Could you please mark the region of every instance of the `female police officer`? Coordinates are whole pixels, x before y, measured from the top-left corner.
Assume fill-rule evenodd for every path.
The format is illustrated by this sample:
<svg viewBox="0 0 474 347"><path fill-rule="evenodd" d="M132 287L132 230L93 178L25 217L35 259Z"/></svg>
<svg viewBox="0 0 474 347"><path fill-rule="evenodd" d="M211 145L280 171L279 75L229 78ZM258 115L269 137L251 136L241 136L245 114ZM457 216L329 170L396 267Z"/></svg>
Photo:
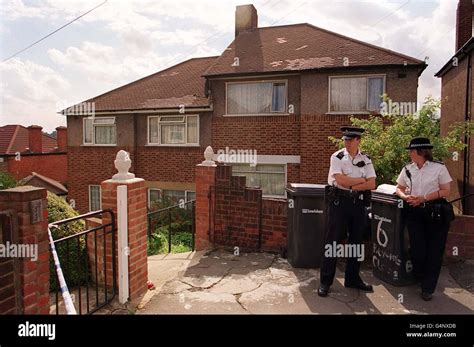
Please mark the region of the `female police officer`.
<svg viewBox="0 0 474 347"><path fill-rule="evenodd" d="M440 272L450 222L452 218L452 208L445 199L450 193L450 184L452 180L444 164L433 160L431 151L432 147L428 138L413 138L408 147L412 162L403 168L397 180L397 195L405 201L408 205L406 209L406 219L410 242L410 251L414 275L421 282L422 296L423 300L428 301L432 299L432 295L435 290Z"/></svg>

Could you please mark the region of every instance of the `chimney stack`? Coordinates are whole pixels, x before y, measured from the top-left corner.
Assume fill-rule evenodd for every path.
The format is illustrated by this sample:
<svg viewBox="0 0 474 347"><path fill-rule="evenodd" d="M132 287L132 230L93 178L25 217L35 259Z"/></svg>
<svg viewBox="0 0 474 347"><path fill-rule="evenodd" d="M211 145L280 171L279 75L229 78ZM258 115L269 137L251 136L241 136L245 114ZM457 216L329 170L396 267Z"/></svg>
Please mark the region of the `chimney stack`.
<svg viewBox="0 0 474 347"><path fill-rule="evenodd" d="M236 7L235 18L235 38L241 33L247 32L251 32L258 28L258 16L256 8L250 4L248 5L241 5Z"/></svg>
<svg viewBox="0 0 474 347"><path fill-rule="evenodd" d="M34 153L42 153L42 127L37 125L32 125L27 128L28 130L28 136L29 150Z"/></svg>
<svg viewBox="0 0 474 347"><path fill-rule="evenodd" d="M457 9L456 20L456 53L473 35L473 8L474 8L472 0L459 0Z"/></svg>
<svg viewBox="0 0 474 347"><path fill-rule="evenodd" d="M57 147L59 152L67 152L67 128L63 126L61 126L56 128L56 133Z"/></svg>

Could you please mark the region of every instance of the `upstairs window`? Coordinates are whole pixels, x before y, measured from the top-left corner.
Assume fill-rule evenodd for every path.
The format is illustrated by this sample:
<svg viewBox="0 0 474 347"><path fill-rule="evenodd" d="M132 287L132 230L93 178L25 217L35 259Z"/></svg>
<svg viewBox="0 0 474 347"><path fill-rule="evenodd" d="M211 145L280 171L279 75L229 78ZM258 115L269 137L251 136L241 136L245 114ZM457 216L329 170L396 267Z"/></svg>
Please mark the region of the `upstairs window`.
<svg viewBox="0 0 474 347"><path fill-rule="evenodd" d="M83 118L83 143L89 145L116 145L116 130L115 117L94 117L90 118Z"/></svg>
<svg viewBox="0 0 474 347"><path fill-rule="evenodd" d="M330 112L361 112L379 111L382 100L382 96L384 93L384 76L364 76L362 77L330 77Z"/></svg>
<svg viewBox="0 0 474 347"><path fill-rule="evenodd" d="M186 116L154 116L148 118L148 143L158 145L199 145L199 116L195 115L188 115Z"/></svg>
<svg viewBox="0 0 474 347"><path fill-rule="evenodd" d="M226 113L230 115L251 115L281 113L285 113L286 105L287 85L285 81L278 81L274 82L260 82L238 83L227 83L227 108Z"/></svg>

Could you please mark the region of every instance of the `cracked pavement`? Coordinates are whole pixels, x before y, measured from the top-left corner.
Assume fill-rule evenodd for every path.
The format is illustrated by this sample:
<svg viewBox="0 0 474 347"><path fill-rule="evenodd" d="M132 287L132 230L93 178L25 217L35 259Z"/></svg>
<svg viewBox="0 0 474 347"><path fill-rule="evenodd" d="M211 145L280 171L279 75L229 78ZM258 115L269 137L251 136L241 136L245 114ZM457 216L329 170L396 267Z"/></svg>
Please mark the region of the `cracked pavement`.
<svg viewBox="0 0 474 347"><path fill-rule="evenodd" d="M443 267L437 290L431 303L420 300L418 286L394 287L374 277L371 269L364 264L361 269L362 278L374 285L374 294L343 287L343 264L339 264L335 280L328 297L322 298L316 294L319 283L319 269L296 269L278 255L266 253L242 253L238 255L222 250L212 251L160 255L149 257L149 278L155 285L156 289L148 291L137 306L136 314L308 314L316 313L325 314L472 314L474 310L474 294L456 282L447 267Z"/></svg>

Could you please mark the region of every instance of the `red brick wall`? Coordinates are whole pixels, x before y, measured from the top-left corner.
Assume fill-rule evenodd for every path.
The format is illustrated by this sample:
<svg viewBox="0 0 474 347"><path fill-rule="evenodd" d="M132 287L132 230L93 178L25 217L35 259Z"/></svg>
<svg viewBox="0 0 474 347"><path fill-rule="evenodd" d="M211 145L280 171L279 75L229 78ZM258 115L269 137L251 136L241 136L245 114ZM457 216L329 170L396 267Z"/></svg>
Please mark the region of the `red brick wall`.
<svg viewBox="0 0 474 347"><path fill-rule="evenodd" d="M19 180L29 175L33 172L43 175L65 184L68 182L67 157L66 153L62 154L52 154L30 155L21 155L20 160L16 160L15 157L7 157L5 158L8 163L8 172L18 180Z"/></svg>
<svg viewBox="0 0 474 347"><path fill-rule="evenodd" d="M76 208L83 213L89 210L88 185L98 185L103 181L109 179L117 172L114 165L114 161L118 151L123 149L129 152L132 162L131 171L138 177L150 181L189 182L195 182L194 171L195 165L203 160L204 148L198 147L138 147L136 151L131 147L82 147L68 147L69 191L69 198L74 199Z"/></svg>
<svg viewBox="0 0 474 347"><path fill-rule="evenodd" d="M16 295L20 285L20 279L18 275L19 269L19 264L18 259L9 257L0 257L0 314L15 314L21 312L20 303ZM11 217L4 215L0 215L0 243L6 244L6 242L15 243L13 232L11 229L14 222Z"/></svg>
<svg viewBox="0 0 474 347"><path fill-rule="evenodd" d="M453 68L442 77L442 84L441 131L441 135L444 136L448 133L450 126L458 122L462 122L465 120L466 108L466 98L468 59L460 60L458 66ZM464 151L459 152L458 161L450 160L446 160L447 167L454 181L451 187L451 198L454 199L460 197L463 191L464 161ZM470 137L469 168L470 174L466 194L474 193L474 137ZM469 198L462 212L470 215L474 215L474 203L473 198ZM461 209L461 203L457 202L456 206ZM471 100L471 108L474 103Z"/></svg>
<svg viewBox="0 0 474 347"><path fill-rule="evenodd" d="M286 247L287 243L287 201L279 199L262 199L262 244L261 249L264 251L280 251L282 247Z"/></svg>
<svg viewBox="0 0 474 347"><path fill-rule="evenodd" d="M445 250L446 257L452 258L474 259L474 216L458 215L455 219L451 224L451 225ZM458 250L458 255L453 254L454 246Z"/></svg>
<svg viewBox="0 0 474 347"><path fill-rule="evenodd" d="M194 166L203 161L203 155L205 148L201 147L138 147L136 153L135 172L136 176L151 181L189 182L195 182L194 171Z"/></svg>
<svg viewBox="0 0 474 347"><path fill-rule="evenodd" d="M232 167L225 165L216 166L215 185L210 187L213 204L210 212L209 209L201 211L204 223L209 223L209 216L211 212L210 238L215 246L238 247L242 251L254 251L258 250L273 251L280 251L282 247L286 245L286 201L275 199L262 199L262 191L258 189L245 187L246 177L232 177ZM208 192L201 192L198 187L197 194L205 194ZM197 183L206 177L197 177Z"/></svg>
<svg viewBox="0 0 474 347"><path fill-rule="evenodd" d="M68 197L74 200L76 209L83 213L87 212L89 208L88 185L100 185L101 182L111 178L117 172L114 165L114 161L119 150L123 149L129 152L132 160L132 166L129 172L135 172L135 160L133 148L123 147L89 147L85 146L79 147L70 147L68 149L68 163L69 181L68 188L69 192Z"/></svg>
<svg viewBox="0 0 474 347"><path fill-rule="evenodd" d="M38 258L35 262L30 258L19 258L19 270L18 275L20 278L21 287L19 308L23 314L49 314L49 259L50 255L49 248L49 242L47 229L48 221L48 215L46 197L47 189L31 187L19 187L0 191L0 210L7 210L11 209L16 211L18 222L18 229L15 234L14 239L16 244L38 244ZM42 221L32 224L31 219L30 202L34 200L42 200ZM12 300L11 297L4 300ZM2 306L2 302L0 302L0 309Z"/></svg>

